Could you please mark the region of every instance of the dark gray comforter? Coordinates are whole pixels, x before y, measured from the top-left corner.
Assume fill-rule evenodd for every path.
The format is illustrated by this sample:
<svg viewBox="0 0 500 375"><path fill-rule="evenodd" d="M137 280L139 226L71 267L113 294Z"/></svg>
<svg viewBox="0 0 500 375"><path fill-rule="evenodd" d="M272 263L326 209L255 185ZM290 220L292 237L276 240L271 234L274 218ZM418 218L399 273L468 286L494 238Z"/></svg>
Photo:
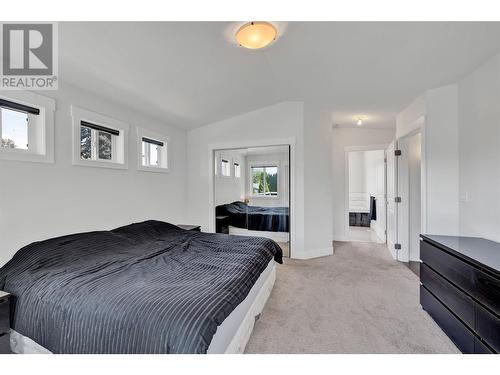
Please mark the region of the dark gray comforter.
<svg viewBox="0 0 500 375"><path fill-rule="evenodd" d="M272 258L282 263L281 248L271 240L263 238L234 236L186 231L170 224L156 221L148 221L112 230L71 235L31 244L20 250L0 271L0 288L14 295L11 319L12 328L55 353L205 353L218 327L246 296Z"/></svg>
<svg viewBox="0 0 500 375"><path fill-rule="evenodd" d="M243 202L236 201L232 203L220 205L216 207L216 216L229 216L229 225L240 228L259 231L285 232L289 232L289 207L272 207L250 206Z"/></svg>

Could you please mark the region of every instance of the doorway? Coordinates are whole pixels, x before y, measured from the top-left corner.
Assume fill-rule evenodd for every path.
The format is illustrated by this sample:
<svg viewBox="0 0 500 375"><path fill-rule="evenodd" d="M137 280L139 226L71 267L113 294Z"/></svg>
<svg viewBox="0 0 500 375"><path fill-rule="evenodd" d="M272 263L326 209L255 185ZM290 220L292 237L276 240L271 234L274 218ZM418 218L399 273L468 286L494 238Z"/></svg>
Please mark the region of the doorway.
<svg viewBox="0 0 500 375"><path fill-rule="evenodd" d="M222 149L213 149L213 180L214 204L212 211L215 222L215 232L232 235L267 237L274 240L281 248L285 257L291 257L291 145L275 145Z"/></svg>
<svg viewBox="0 0 500 375"><path fill-rule="evenodd" d="M369 242L382 243L386 243L386 218L385 195L386 186L385 181L386 168L385 167L385 151L383 147L378 149L350 150L346 150L346 208L345 212L346 218L346 237L347 241Z"/></svg>

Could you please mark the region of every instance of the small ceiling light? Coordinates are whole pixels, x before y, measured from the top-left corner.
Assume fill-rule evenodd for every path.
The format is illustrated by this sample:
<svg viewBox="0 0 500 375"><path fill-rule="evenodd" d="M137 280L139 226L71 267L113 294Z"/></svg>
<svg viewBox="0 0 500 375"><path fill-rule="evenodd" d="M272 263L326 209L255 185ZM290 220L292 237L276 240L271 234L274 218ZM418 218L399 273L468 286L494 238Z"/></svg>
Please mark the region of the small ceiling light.
<svg viewBox="0 0 500 375"><path fill-rule="evenodd" d="M359 126L360 126L364 123L363 122L362 118L358 118L357 121L356 125L357 124Z"/></svg>
<svg viewBox="0 0 500 375"><path fill-rule="evenodd" d="M271 24L267 22L250 22L240 27L236 34L236 39L239 44L244 47L250 49L259 49L264 47L268 45L277 38L277 29Z"/></svg>

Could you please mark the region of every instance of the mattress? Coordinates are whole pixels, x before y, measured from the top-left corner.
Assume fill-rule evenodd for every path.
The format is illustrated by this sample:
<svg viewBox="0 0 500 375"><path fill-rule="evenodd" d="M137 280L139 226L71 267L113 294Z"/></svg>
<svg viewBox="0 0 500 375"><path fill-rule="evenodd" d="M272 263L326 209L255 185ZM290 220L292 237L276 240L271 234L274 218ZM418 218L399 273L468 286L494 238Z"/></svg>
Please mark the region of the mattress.
<svg viewBox="0 0 500 375"><path fill-rule="evenodd" d="M29 245L21 250L0 271L0 287L13 294L12 328L17 332L32 339L54 353L206 353L219 326L246 297L271 261L281 262L282 252L275 242L265 238L233 236L186 231L167 223L149 221L106 231L85 233L61 237Z"/></svg>
<svg viewBox="0 0 500 375"><path fill-rule="evenodd" d="M207 350L207 354L237 354L243 352L253 329L254 324L262 310L273 288L276 276L276 266L274 261L271 261L261 275L246 297L231 313L222 323L218 328ZM51 354L51 352L33 340L11 329L10 341L12 352L18 354Z"/></svg>

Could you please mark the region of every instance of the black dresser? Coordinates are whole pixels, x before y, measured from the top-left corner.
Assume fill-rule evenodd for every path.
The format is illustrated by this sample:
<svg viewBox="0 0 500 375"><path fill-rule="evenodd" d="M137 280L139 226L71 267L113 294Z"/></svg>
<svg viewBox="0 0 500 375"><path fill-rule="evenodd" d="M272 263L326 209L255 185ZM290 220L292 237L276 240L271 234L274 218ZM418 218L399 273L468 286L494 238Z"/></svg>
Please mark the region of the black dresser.
<svg viewBox="0 0 500 375"><path fill-rule="evenodd" d="M500 243L478 238L432 235L422 235L420 244L422 265L421 272L420 302L422 306L457 346L464 353L474 353L479 354L500 352Z"/></svg>

